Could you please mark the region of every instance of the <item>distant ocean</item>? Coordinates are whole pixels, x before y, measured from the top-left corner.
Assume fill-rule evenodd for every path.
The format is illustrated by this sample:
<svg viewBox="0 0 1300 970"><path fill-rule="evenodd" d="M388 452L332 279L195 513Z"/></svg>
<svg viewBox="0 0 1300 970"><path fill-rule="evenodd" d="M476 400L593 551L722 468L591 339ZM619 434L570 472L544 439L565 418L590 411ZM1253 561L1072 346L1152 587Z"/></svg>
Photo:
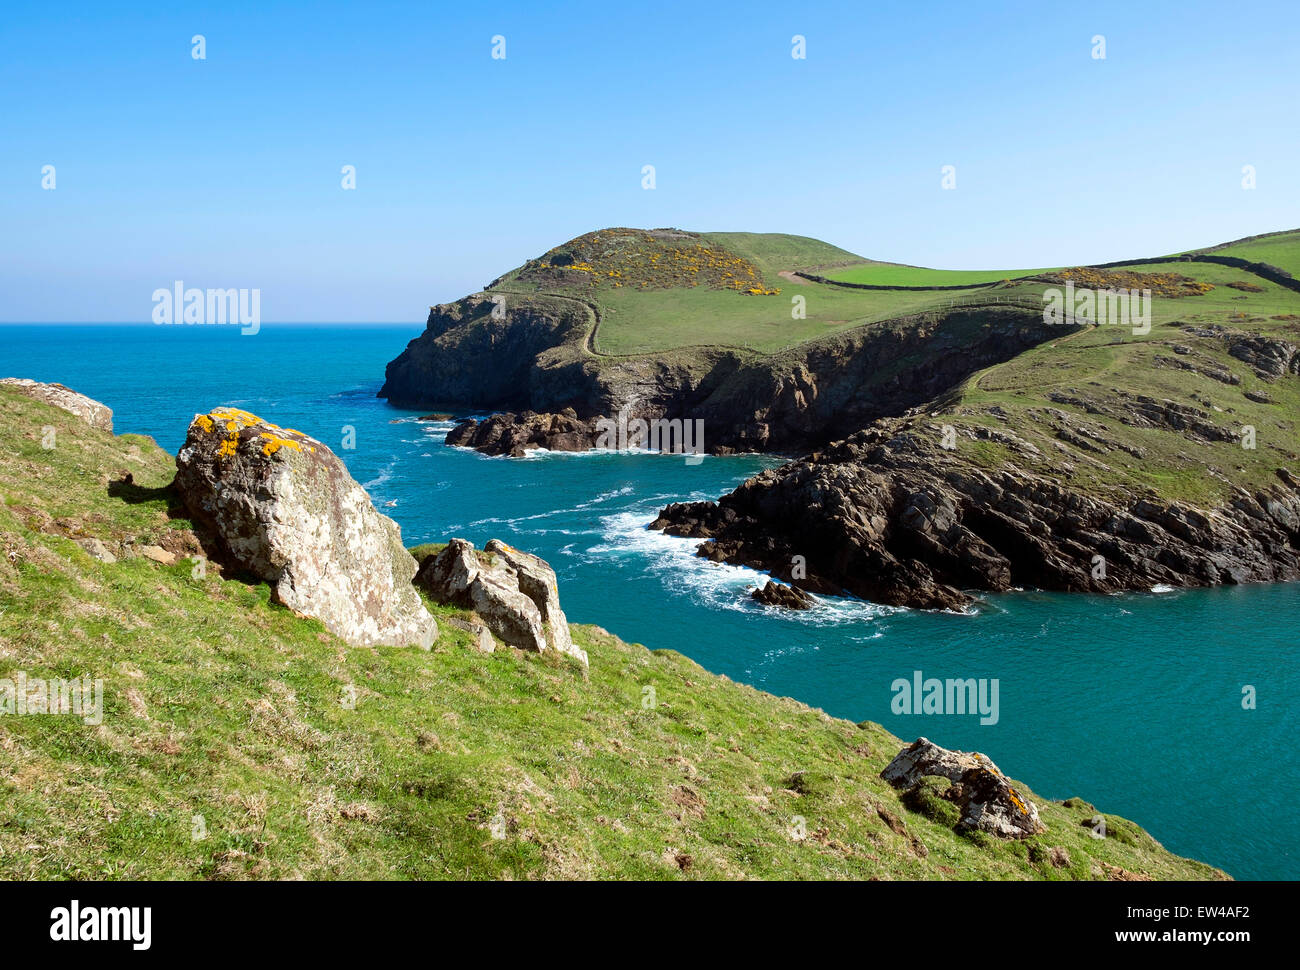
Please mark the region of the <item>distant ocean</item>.
<svg viewBox="0 0 1300 970"><path fill-rule="evenodd" d="M699 466L659 455L541 455L522 460L489 458L442 444L450 423L426 423L375 398L385 366L423 327L416 325L318 326L265 324L257 336L242 336L237 328L136 325L0 325L0 375L62 382L112 407L116 430L148 433L174 454L194 413L231 404L311 434L334 448L384 512L400 523L407 545L462 535L478 544L499 536L550 561L559 575L562 604L571 621L600 624L627 640L680 651L714 672L809 703L841 718L878 721L906 741L922 734L945 746L983 751L1044 798L1083 797L1105 811L1134 819L1172 851L1220 866L1237 878L1296 878L1300 831L1290 815L1300 783L1300 758L1296 757L1300 584L1096 597L1028 592L986 597L971 615L933 614L833 599L804 614L764 611L746 595L759 576L748 570L711 564L692 555L693 543L648 532L644 526L668 502L716 497L775 459L708 456ZM998 723L982 726L977 715L894 715L891 685L920 669L925 677L999 680ZM1241 690L1250 684L1257 692L1257 709L1243 710ZM341 448L347 427L355 429L355 451Z"/></svg>

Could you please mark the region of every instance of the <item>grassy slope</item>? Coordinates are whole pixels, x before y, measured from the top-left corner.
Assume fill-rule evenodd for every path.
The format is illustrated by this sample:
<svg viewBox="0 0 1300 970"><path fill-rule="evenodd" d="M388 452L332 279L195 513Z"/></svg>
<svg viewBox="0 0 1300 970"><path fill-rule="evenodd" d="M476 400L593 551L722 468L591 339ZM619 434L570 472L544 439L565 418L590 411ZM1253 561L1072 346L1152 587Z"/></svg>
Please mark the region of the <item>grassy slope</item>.
<svg viewBox="0 0 1300 970"><path fill-rule="evenodd" d="M532 263L504 275L495 290L536 297L539 293L566 294L596 305L603 319L594 347L598 353L615 356L688 352L699 347L725 346L765 356L852 328L965 303L1004 299L1039 301L1045 284L1015 278L1054 270L949 271L866 260L847 251L808 237L780 234L714 232L683 235L682 247L701 243L717 253L741 258L770 291L763 296L660 277L658 268L671 262L662 258L654 268L624 265L616 255L603 265L623 271L617 279L598 273L563 281L548 279L543 285L528 276ZM1203 250L1265 261L1300 274L1300 231L1274 234ZM1205 264L1174 263L1136 268L1143 272L1174 272L1221 287L1230 279L1264 285L1269 295L1253 299L1261 311L1268 301L1294 310L1289 294L1253 276ZM645 243L634 230L603 230L559 246L543 259L579 244L582 253L592 253L591 238L603 240L595 249L646 253L679 243ZM789 270L808 268L838 280L896 286L970 286L955 290L873 291L814 284L789 276ZM1249 316L1256 306L1229 305L1241 292L1213 292L1200 302L1224 310L1226 316L1242 309ZM804 298L804 319L792 318L793 297ZM977 284L1011 282L988 289Z"/></svg>
<svg viewBox="0 0 1300 970"><path fill-rule="evenodd" d="M1154 300L1152 332L1137 336L1129 329L1104 325L1036 347L1011 360L975 375L941 408L945 423L1010 431L1041 450L1039 459L988 440L970 449L971 458L987 468L1002 469L1009 464L1049 474L1089 493L1108 492L1127 501L1140 494L1213 506L1228 501L1237 486L1257 488L1275 484L1278 467L1299 471L1300 435L1293 418L1300 410L1300 383L1291 377L1267 382L1241 361L1229 355L1221 340L1189 335L1182 326L1217 326L1300 342L1300 295L1239 270L1214 265L1175 263L1140 267L1145 272L1179 272L1216 285L1206 296ZM1256 449L1244 449L1238 441L1194 442L1177 432L1126 425L1127 400L1141 395L1198 409L1215 425L1238 433L1246 424L1257 428ZM1117 447L1097 453L1060 441L1047 407L1063 411L1075 422L1109 440L1139 450L1140 458ZM1112 412L1101 416L1077 405L1051 400L1054 393L1093 402ZM1206 375L1213 369L1237 376L1241 384L1233 386ZM1235 280L1262 287L1262 292L1241 292L1225 285ZM1247 399L1246 392L1264 393L1270 404ZM1025 284L1017 289L1036 294L1042 286ZM1179 369L1173 362L1190 363L1198 372Z"/></svg>
<svg viewBox="0 0 1300 970"><path fill-rule="evenodd" d="M1198 251L1217 255L1232 256L1257 262L1267 263L1282 269L1294 276L1300 277L1300 230L1268 234L1250 239L1230 243Z"/></svg>
<svg viewBox="0 0 1300 970"><path fill-rule="evenodd" d="M171 458L144 439L95 432L64 413L0 389L0 676L92 676L104 679L106 712L99 727L69 716L0 717L0 878L501 878L607 876L658 878L1118 878L1114 867L1159 878L1215 878L1215 869L1170 855L1134 824L1108 815L1109 838L1094 841L1080 822L1094 813L1086 803L1039 803L1049 832L1023 844L956 835L941 801L914 812L877 775L902 743L875 724L856 725L709 674L682 656L623 643L595 627L575 626L575 637L591 652L591 672L506 650L481 656L449 622L432 652L348 647L313 622L270 604L268 587L192 573L190 560L167 567L140 557L105 565L89 558L67 535L148 541L184 551L193 541L166 488L174 471ZM1069 868L1052 868L1042 850L1060 844L1071 854ZM57 448L41 449L41 427L57 428ZM109 488L121 470L131 470L136 488ZM806 818L806 841L788 835L795 815ZM193 816L203 815L207 838L192 840ZM641 706L647 686L656 690L657 707ZM355 687L355 710L339 703Z"/></svg>
<svg viewBox="0 0 1300 970"><path fill-rule="evenodd" d="M822 241L809 237L777 233L709 232L700 234L717 244L749 259L763 270L769 283L779 284L779 272L798 270L816 266L825 266L862 262L862 257Z"/></svg>
<svg viewBox="0 0 1300 970"><path fill-rule="evenodd" d="M651 240L637 230L606 229L569 241L541 258L544 263L559 253L570 255L596 270L570 274L568 280L538 273L536 260L503 275L493 291L537 298L539 294L564 294L596 305L603 319L594 345L597 353L614 356L684 352L688 357L692 348L723 346L767 355L848 329L943 306L967 296L984 299L985 292L867 291L816 285L780 273L800 268L863 262L859 256L812 238L783 234L701 233L676 241ZM742 277L750 267L768 293L757 295L708 285L703 275L672 276L671 248L678 246L687 251L698 243L723 258L739 258L743 266L726 266ZM804 319L794 319L792 298L798 296L806 302Z"/></svg>
<svg viewBox="0 0 1300 970"><path fill-rule="evenodd" d="M831 279L846 282L875 285L902 286L956 286L995 282L1051 271L1042 269L998 270L945 270L878 262L865 262L861 264L844 267L822 274Z"/></svg>
<svg viewBox="0 0 1300 970"><path fill-rule="evenodd" d="M714 290L696 289L661 290L651 295L627 290L600 293L603 320L596 349L604 354L662 353L682 346L685 339L696 345L724 345L769 354L797 344L859 326L908 314L937 305L941 301L934 292L883 291L870 292L823 286L813 287L781 281L781 294L759 297ZM806 319L792 319L791 297L805 296Z"/></svg>

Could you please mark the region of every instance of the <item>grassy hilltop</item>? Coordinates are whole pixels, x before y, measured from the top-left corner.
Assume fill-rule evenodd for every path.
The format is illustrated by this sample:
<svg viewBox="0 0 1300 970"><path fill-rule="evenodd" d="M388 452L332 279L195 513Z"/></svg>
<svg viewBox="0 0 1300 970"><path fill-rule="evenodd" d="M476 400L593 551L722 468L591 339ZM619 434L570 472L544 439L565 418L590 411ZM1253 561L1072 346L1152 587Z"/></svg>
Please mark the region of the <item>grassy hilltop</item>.
<svg viewBox="0 0 1300 970"><path fill-rule="evenodd" d="M1300 434L1292 418L1300 406L1300 391L1290 376L1263 371L1247 342L1300 345L1300 291L1247 269L1191 259L1226 256L1266 263L1286 274L1300 274L1300 231L1273 233L1154 261L1037 270L945 271L871 261L810 238L783 235L612 229L588 234L554 249L494 282L490 290L535 300L582 301L594 316L587 334L587 355L677 366L704 375L720 347L735 350L753 371L799 374L838 354L848 338L897 340L923 332L966 308L1041 317L1045 291L1072 280L1077 287L1152 289L1150 332L1097 324L1047 341L973 374L931 402L926 410L981 439L966 452L972 462L989 468L1017 464L1049 472L1085 492L1125 492L1213 504L1226 501L1237 487L1257 488L1274 481L1277 469L1298 459ZM962 352L960 326L941 342L923 338L871 379L885 381ZM1140 397L1173 407L1151 421L1133 416ZM792 295L805 298L806 319L791 319ZM1241 435L1246 427L1256 428L1256 448L1242 448ZM899 289L866 289L837 283L862 283ZM762 394L742 385L735 395ZM1041 453L1010 445L1016 439Z"/></svg>
<svg viewBox="0 0 1300 970"><path fill-rule="evenodd" d="M1049 831L1022 843L956 834L952 806L928 793L906 802L877 775L904 743L873 723L855 725L708 673L679 654L626 644L597 627L575 625L573 638L591 653L591 671L503 649L486 656L469 648L467 635L445 622L433 651L349 647L312 621L270 603L268 586L194 571L197 542L171 489L174 460L144 437L96 432L64 412L0 388L0 676L103 678L105 714L97 727L68 715L0 716L0 876L7 879L458 878L723 878L1042 879L1222 878L1212 867L1173 856L1132 822L1106 815L1108 838L1093 839L1084 824L1097 810L1078 799L1056 804L1034 796ZM91 558L80 543L94 537L120 554L113 564ZM127 551L155 545L177 557L171 565ZM55 448L41 446L49 426L55 429ZM804 839L790 833L804 818ZM432 607L445 620L456 611Z"/></svg>
<svg viewBox="0 0 1300 970"><path fill-rule="evenodd" d="M868 260L818 240L794 235L663 230L604 229L571 240L495 280L490 290L530 297L548 293L586 299L602 312L592 350L605 355L656 354L687 347L727 346L769 354L844 331L921 312L1000 301L1041 307L1043 289L1056 285L1062 268L950 271ZM1296 311L1300 296L1266 282L1263 294L1234 289L1197 302L1192 320ZM1195 251L1270 263L1300 275L1300 230ZM1212 265L1181 263L1172 255L1168 264L1133 266L1144 275L1170 273L1210 283L1217 288L1261 282L1247 271ZM871 290L816 283L796 274L802 272L835 282L899 288ZM791 297L798 295L807 301L807 319L791 319ZM1160 323L1173 319L1192 308L1169 304Z"/></svg>

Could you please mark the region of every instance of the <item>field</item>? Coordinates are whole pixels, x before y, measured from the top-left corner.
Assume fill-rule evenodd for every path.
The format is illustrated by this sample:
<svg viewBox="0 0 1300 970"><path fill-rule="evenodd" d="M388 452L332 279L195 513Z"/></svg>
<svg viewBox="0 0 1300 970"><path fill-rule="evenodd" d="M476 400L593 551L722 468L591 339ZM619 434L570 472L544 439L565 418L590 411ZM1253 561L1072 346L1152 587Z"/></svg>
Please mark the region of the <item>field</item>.
<svg viewBox="0 0 1300 970"><path fill-rule="evenodd" d="M144 438L96 432L65 413L2 389L0 410L0 677L92 677L105 682L102 724L50 713L0 717L0 879L315 879L748 878L1019 879L1222 878L1214 868L1170 855L1134 823L1107 814L1107 839L1092 839L1086 823L1098 810L1080 799L1050 803L1019 787L1038 804L1049 832L1020 843L955 832L952 804L929 795L906 801L877 776L903 743L874 723L853 724L710 674L682 656L624 643L600 628L576 625L573 636L591 655L591 670L509 650L482 655L447 621L433 650L349 647L312 621L272 604L267 585L195 571L195 539L172 490L173 459ZM107 563L90 558L74 538L162 545L182 556L173 566L138 557ZM1048 857L1051 847L1065 848L1069 862L1055 867ZM46 426L56 430L55 448L41 447ZM445 621L457 611L433 606Z"/></svg>
<svg viewBox="0 0 1300 970"><path fill-rule="evenodd" d="M781 272L817 266L829 266L862 261L862 257L813 238L786 234L730 232L710 232L701 234L713 242L748 258L764 269L770 282L777 282L772 278Z"/></svg>
<svg viewBox="0 0 1300 970"><path fill-rule="evenodd" d="M1183 327L1222 327L1300 343L1300 294L1236 269L1216 265L1177 263L1140 266L1141 272L1190 274L1216 287L1205 295L1172 299L1153 298L1151 332L1142 335L1119 326L1099 326L1040 345L972 377L949 401L947 413L990 429L1013 433L1043 450L1045 467L1060 462L1061 422L1052 416L1053 410L1112 444L1096 453L1079 446L1069 448L1070 484L1085 491L1127 489L1133 494L1210 504L1228 501L1241 485L1263 487L1276 480L1275 469L1297 460L1297 437L1292 416L1300 412L1300 394L1293 381L1268 381L1227 351L1221 340L1189 334ZM1174 402L1203 414L1206 421L1236 434L1247 425L1256 429L1257 447L1244 449L1239 439L1193 443L1164 427L1143 428L1132 421L1134 403L1139 397ZM977 455L990 470L1025 462L1025 456L987 440ZM1261 292L1242 292L1226 285L1235 282L1261 287ZM1018 289L1037 295L1043 284L1022 284Z"/></svg>
<svg viewBox="0 0 1300 970"><path fill-rule="evenodd" d="M883 286L962 286L998 282L1051 271L1042 269L1000 270L942 270L879 262L865 262L858 265L844 267L817 274L836 281Z"/></svg>
<svg viewBox="0 0 1300 970"><path fill-rule="evenodd" d="M1231 243L1222 246L1200 251L1216 255L1232 256L1256 262L1267 263L1282 269L1294 276L1300 277L1300 232L1285 232L1271 234L1244 241Z"/></svg>
<svg viewBox="0 0 1300 970"><path fill-rule="evenodd" d="M602 320L594 349L603 354L620 355L664 352L689 344L742 348L761 353L773 353L799 343L948 302L950 294L896 291L866 292L833 287L784 283L779 294L768 296L747 296L723 291L696 289L664 290L650 295L631 291L604 292L601 297ZM792 319L792 298L800 295L805 299L806 320Z"/></svg>
<svg viewBox="0 0 1300 970"><path fill-rule="evenodd" d="M953 291L909 290L862 291L826 285L785 283L779 295L757 297L705 289L672 289L649 294L626 290L600 293L602 320L594 347L599 353L617 355L664 352L686 346L730 346L767 355L821 337L915 313L1000 300L1041 308L1044 291L1061 284L1027 281L995 287ZM1136 266L1142 274L1172 273L1213 285L1206 294L1175 299L1153 298L1153 319L1157 324L1179 319L1189 322L1230 324L1300 311L1300 294L1244 271L1218 265L1177 263ZM803 296L806 319L791 320L791 296ZM1258 292L1231 288L1229 282L1260 288Z"/></svg>

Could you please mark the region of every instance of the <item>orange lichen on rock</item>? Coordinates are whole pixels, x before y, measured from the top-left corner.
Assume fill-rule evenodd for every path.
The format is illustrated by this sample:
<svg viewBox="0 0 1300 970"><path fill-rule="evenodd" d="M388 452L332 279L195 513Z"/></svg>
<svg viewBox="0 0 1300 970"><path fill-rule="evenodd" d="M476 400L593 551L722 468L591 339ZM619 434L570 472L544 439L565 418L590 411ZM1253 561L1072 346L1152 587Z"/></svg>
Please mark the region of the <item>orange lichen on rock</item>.
<svg viewBox="0 0 1300 970"><path fill-rule="evenodd" d="M285 446L295 451L302 451L302 442L289 438L282 437L272 432L262 432L259 437L266 440L262 450L263 455L270 456Z"/></svg>
<svg viewBox="0 0 1300 970"><path fill-rule="evenodd" d="M292 429L284 429L245 410L227 407L219 407L204 415L197 415L194 422L205 433L216 433L218 424L223 425L225 433L217 453L218 457L234 457L238 452L240 441L240 432L246 429L259 426L264 429L255 436L263 442L260 452L263 456L270 457L283 448L301 452L308 439L303 433ZM307 445L307 451L314 452L314 447Z"/></svg>

